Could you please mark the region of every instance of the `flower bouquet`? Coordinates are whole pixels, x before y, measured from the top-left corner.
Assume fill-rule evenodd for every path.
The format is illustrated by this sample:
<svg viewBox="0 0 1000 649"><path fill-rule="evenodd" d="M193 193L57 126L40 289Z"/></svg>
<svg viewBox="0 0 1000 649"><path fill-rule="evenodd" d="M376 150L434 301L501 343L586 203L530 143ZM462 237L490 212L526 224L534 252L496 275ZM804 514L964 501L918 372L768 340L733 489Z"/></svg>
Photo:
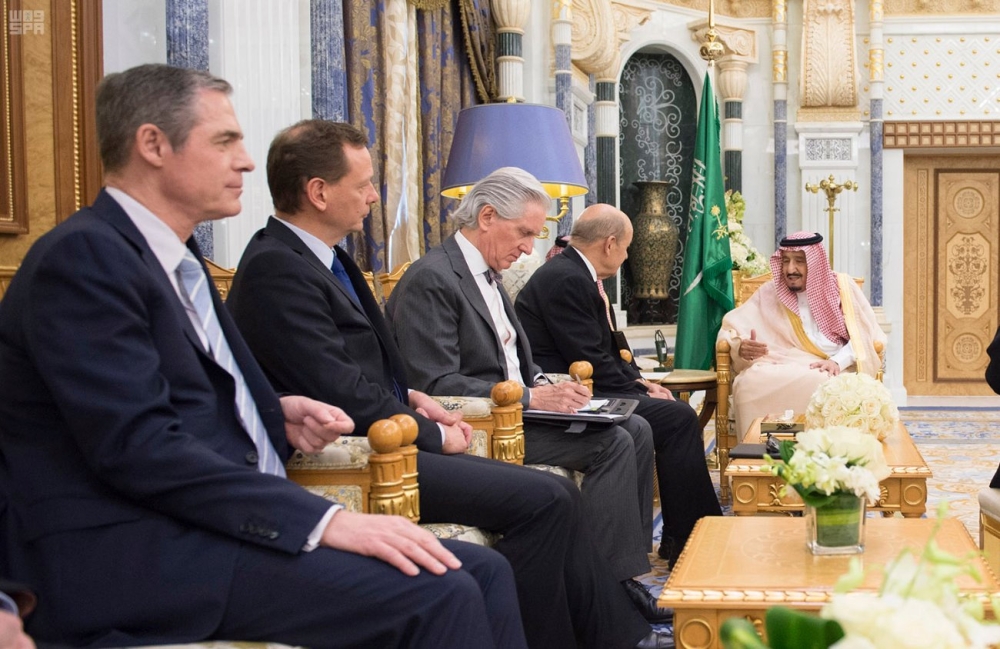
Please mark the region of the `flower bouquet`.
<svg viewBox="0 0 1000 649"><path fill-rule="evenodd" d="M745 211L745 202L740 192L731 190L727 190L725 194L727 214L730 249L734 270L738 270L747 276L756 276L769 272L770 270L767 258L756 250L743 228L742 222Z"/></svg>
<svg viewBox="0 0 1000 649"><path fill-rule="evenodd" d="M797 435L795 441L782 441L780 448L781 460L765 458L769 470L787 482L782 488L782 496L792 486L805 503L809 532L809 549L816 554L837 554L863 551L864 501L876 502L880 494L879 482L891 474L881 445L874 437L844 426L809 429Z"/></svg>
<svg viewBox="0 0 1000 649"><path fill-rule="evenodd" d="M831 426L847 426L875 436L880 441L898 425L899 413L888 390L882 383L867 375L863 374L845 372L827 380L814 392L805 412L805 424L807 429Z"/></svg>
<svg viewBox="0 0 1000 649"><path fill-rule="evenodd" d="M883 580L877 592L851 592L863 583L864 572L858 559L853 559L849 571L837 583L834 596L822 610L819 617L784 607L773 607L766 613L765 624L771 649L986 649L1000 644L1000 625L985 622L981 600L961 595L956 580L960 575L968 575L977 581L982 580L972 560L974 554L958 557L943 551L933 539L941 523L919 554L907 548L884 569ZM725 649L767 649L749 622L741 618L731 618L723 624L720 635ZM943 519L948 504L943 503L937 514L939 521ZM992 601L992 609L997 610L1000 602Z"/></svg>

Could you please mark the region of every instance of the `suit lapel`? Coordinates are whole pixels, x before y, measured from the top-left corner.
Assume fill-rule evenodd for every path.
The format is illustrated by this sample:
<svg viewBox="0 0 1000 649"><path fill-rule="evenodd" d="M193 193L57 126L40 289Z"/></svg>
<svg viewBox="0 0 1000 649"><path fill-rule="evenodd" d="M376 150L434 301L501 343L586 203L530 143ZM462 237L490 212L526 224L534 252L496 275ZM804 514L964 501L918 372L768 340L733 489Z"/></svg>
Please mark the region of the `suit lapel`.
<svg viewBox="0 0 1000 649"><path fill-rule="evenodd" d="M178 321L190 343L203 358L214 363L214 358L207 352L182 303L173 284L145 239L119 204L103 188L92 206L95 213L109 223L127 240L135 247L151 275L155 278L161 289L173 297L169 302L174 310ZM196 252L196 257L201 261L201 254Z"/></svg>
<svg viewBox="0 0 1000 649"><path fill-rule="evenodd" d="M366 318L369 317L362 307L355 301L348 291L334 275L331 269L325 266L295 233L279 221L271 216L265 228L267 234L274 237L286 245L302 257L342 298L344 302ZM359 297L362 295L362 291L358 291ZM347 254L341 257L342 262ZM370 291L365 287L365 291Z"/></svg>
<svg viewBox="0 0 1000 649"><path fill-rule="evenodd" d="M335 252L341 260L362 304L365 314L378 338L384 354L388 357L394 378L399 388L401 398L406 395L408 390L403 361L399 355L380 309L360 269L351 257L337 245Z"/></svg>
<svg viewBox="0 0 1000 649"><path fill-rule="evenodd" d="M331 269L326 267L295 233L278 220L272 217L268 221L264 231L286 245L302 257L333 289L339 297L341 303L345 304L366 319L377 337L384 352L389 359L393 375L403 394L406 394L407 384L403 363L394 344L384 319L360 269L349 255L338 246L334 247L334 252L342 262L361 303L356 302L348 291L334 275Z"/></svg>
<svg viewBox="0 0 1000 649"><path fill-rule="evenodd" d="M442 248L449 259L453 270L459 278L459 285L466 299L493 334L496 345L497 361L502 367L506 367L506 361L501 340L479 286L468 265L453 235L442 244ZM505 303L505 309L508 302L508 299Z"/></svg>

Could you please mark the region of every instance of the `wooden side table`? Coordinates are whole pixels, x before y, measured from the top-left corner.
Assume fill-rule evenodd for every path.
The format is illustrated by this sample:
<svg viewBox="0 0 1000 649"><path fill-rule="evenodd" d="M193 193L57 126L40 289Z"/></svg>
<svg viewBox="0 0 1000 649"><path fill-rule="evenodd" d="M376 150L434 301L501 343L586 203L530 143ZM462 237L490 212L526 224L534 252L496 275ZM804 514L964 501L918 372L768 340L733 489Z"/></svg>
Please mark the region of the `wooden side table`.
<svg viewBox="0 0 1000 649"><path fill-rule="evenodd" d="M801 610L818 611L831 598L836 581L847 572L852 556L813 556L806 547L806 523L802 518L780 517L704 517L697 523L658 600L659 607L673 607L675 614L674 630L677 647L692 649L720 649L719 627L729 617L744 617L763 632L763 619L767 609L777 604ZM864 553L859 555L865 567L884 566L906 547L919 551L928 539L937 520L929 519L867 518ZM935 540L942 549L957 556L977 553L972 559L984 580L980 584L965 574L956 581L963 592L977 594L982 601L989 617L992 613L988 596L999 594L1000 584L961 522L956 519L945 519ZM876 591L881 583L881 573L869 570L860 589Z"/></svg>
<svg viewBox="0 0 1000 649"><path fill-rule="evenodd" d="M883 442L883 450L891 472L889 476L880 482L880 496L876 504L868 509L890 513L899 512L905 517L921 517L926 511L927 481L932 475L931 471L903 425L899 423L896 428ZM803 510L803 503L796 492L789 488L783 497L779 492L784 483L782 479L761 470L765 463L763 459L740 459L729 462L724 478L732 481L733 513L739 516L749 516L761 512L778 512L785 513ZM767 440L760 434L761 417L754 420L743 441L749 443L759 443Z"/></svg>

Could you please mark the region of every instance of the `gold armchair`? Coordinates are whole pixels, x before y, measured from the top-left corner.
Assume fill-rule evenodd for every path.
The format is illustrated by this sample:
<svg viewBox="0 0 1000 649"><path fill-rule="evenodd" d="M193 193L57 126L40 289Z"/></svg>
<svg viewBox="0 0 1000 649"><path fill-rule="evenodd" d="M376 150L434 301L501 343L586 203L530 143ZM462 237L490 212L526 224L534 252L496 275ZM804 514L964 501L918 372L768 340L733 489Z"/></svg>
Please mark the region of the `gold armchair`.
<svg viewBox="0 0 1000 649"><path fill-rule="evenodd" d="M720 340L716 345L717 404L718 414L716 418L716 441L718 452L721 481L721 493L723 502L727 502L730 496L729 484L725 479L725 472L729 459L729 451L740 442L742 436L747 431L735 431L730 420L730 399L732 392L733 377L730 352L731 347L728 341ZM768 273L753 277L746 277L737 271L733 271L733 279L735 307L740 306L753 295L756 290L771 279L772 275ZM882 361L875 377L880 381L883 379L884 355L884 345L876 340L875 349ZM863 286L864 278L854 278L859 287Z"/></svg>

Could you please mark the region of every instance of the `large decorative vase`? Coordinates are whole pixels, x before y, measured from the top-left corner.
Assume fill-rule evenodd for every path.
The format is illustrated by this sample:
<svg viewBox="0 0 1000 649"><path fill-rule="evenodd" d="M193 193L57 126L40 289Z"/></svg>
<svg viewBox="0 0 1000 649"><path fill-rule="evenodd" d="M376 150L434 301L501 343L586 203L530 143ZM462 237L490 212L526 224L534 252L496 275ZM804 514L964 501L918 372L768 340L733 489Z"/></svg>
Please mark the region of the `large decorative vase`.
<svg viewBox="0 0 1000 649"><path fill-rule="evenodd" d="M640 192L640 210L633 220L634 236L629 250L633 281L633 298L637 300L652 301L640 308L640 322L656 321L647 319L662 312L665 319L665 307L668 296L669 282L674 266L678 250L678 229L667 214L667 192L673 184L665 181L639 181L634 183Z"/></svg>
<svg viewBox="0 0 1000 649"><path fill-rule="evenodd" d="M831 502L817 508L806 504L805 510L808 532L808 547L814 555L854 554L864 552L865 499L850 493L834 493Z"/></svg>

